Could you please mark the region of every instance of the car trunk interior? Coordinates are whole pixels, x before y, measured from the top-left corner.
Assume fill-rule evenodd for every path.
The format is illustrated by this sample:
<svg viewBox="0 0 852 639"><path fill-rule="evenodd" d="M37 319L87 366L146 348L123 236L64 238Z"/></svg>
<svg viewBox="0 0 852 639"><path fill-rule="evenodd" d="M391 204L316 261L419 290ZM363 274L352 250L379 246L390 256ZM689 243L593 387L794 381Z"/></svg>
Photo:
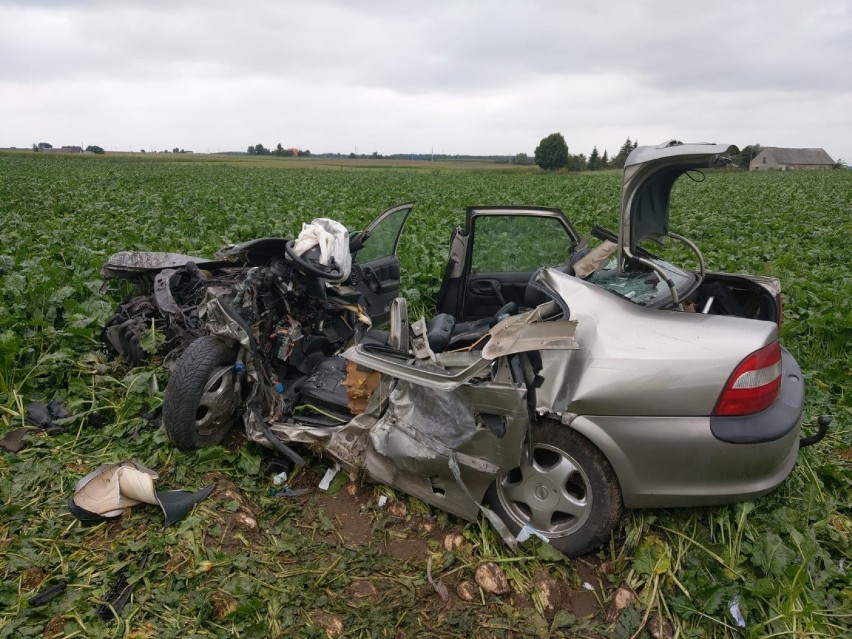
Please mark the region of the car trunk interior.
<svg viewBox="0 0 852 639"><path fill-rule="evenodd" d="M700 286L690 297L688 301L694 303L696 311L714 315L726 315L768 321L778 322L780 308L775 296L763 286L745 276L715 273L707 273Z"/></svg>

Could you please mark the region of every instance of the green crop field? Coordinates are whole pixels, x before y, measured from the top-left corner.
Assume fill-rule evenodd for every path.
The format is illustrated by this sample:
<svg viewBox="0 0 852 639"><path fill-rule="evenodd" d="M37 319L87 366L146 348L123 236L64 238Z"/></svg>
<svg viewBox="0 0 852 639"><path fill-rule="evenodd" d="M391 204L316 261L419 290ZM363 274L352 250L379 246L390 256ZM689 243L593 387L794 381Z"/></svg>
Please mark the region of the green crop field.
<svg viewBox="0 0 852 639"><path fill-rule="evenodd" d="M767 173L709 172L701 183L682 178L674 187L671 227L701 245L710 269L774 275L782 280L785 296L783 338L807 376L806 425L825 412L834 418L828 438L803 452L795 471L776 491L753 502L714 508L630 512L607 547L579 561L562 560L548 547L529 541L513 556L486 525L467 524L389 489L337 477L329 492L294 498L270 496L271 481L263 472L264 449L233 437L223 446L185 454L170 447L151 414L161 403L167 377L159 368L129 369L106 358L99 341L101 327L122 295L120 290L102 291L99 269L110 253L130 249L209 254L225 244L268 235L293 236L302 222L325 215L357 230L393 203L417 201L400 249L404 273L402 290L417 312L432 313L452 227L462 222L465 205L523 204L561 207L582 233L596 223L615 229L621 176L614 173L572 175L465 167L355 167L302 162L243 162L235 159L0 154L0 435L24 425L26 403L60 398L71 414L60 433L30 435L20 453L0 453L0 637L538 637L849 637L852 620L852 416L850 405L852 300L852 171ZM158 488L196 488L215 483L216 491L179 524L163 531L161 512L144 505L109 523L84 527L65 506L77 480L101 464L133 459L159 472ZM509 577L510 592L499 596L478 591L470 602L458 598L454 589L486 561L495 561ZM119 619L105 622L95 613L122 574L136 587ZM292 485L315 487L329 463L316 456ZM61 581L66 589L42 607L30 604L30 597ZM430 557L432 577L450 587L448 603L426 581ZM728 607L737 600L747 627L739 629ZM444 537L459 532L462 545L446 550ZM378 496L389 496L389 506L378 507Z"/></svg>

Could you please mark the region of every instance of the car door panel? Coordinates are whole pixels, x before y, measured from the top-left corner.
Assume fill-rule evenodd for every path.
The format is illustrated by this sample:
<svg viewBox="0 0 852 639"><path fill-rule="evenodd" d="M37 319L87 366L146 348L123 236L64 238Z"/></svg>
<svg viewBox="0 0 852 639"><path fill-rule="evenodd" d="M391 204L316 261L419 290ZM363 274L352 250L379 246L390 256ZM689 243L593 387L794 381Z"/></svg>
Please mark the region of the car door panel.
<svg viewBox="0 0 852 639"><path fill-rule="evenodd" d="M488 273L474 274L468 277L463 316L467 319L476 319L493 316L499 309L508 303L513 302L522 307L528 281L533 272L523 272L503 273Z"/></svg>
<svg viewBox="0 0 852 639"><path fill-rule="evenodd" d="M391 303L399 294L399 288L401 268L398 258L394 255L378 258L363 264L354 264L353 269L353 277L356 282L355 286L362 295L362 301L367 313L376 324L382 324L389 316Z"/></svg>
<svg viewBox="0 0 852 639"><path fill-rule="evenodd" d="M362 232L353 234L353 238L359 247L353 254L352 280L354 286L360 293L360 302L375 325L382 325L389 320L391 303L399 294L401 268L397 253L401 234L414 203L406 203L392 207L381 214Z"/></svg>
<svg viewBox="0 0 852 639"><path fill-rule="evenodd" d="M579 236L560 210L535 207L474 207L468 208L464 232L454 234L447 268L439 297L439 311L452 313L459 321L489 317L510 301L523 306L528 281L534 271L543 266L555 267L564 263L579 240Z"/></svg>

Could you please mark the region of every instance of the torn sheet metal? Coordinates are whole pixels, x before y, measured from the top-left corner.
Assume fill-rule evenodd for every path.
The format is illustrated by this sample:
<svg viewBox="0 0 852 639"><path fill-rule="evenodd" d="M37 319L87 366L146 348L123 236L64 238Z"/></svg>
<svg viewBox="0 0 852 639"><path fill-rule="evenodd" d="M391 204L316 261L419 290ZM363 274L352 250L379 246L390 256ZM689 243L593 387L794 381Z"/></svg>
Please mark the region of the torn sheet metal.
<svg viewBox="0 0 852 639"><path fill-rule="evenodd" d="M155 252L124 251L112 254L101 270L101 276L107 279L125 276L129 273L182 267L190 263L201 265L208 263L208 259L183 254L167 252Z"/></svg>
<svg viewBox="0 0 852 639"><path fill-rule="evenodd" d="M618 245L613 241L605 240L592 249L590 252L576 262L573 266L574 273L577 277L584 278L595 272L608 262L611 258L618 250Z"/></svg>
<svg viewBox="0 0 852 639"><path fill-rule="evenodd" d="M503 356L521 352L549 350L575 350L580 348L575 338L577 320L561 320L549 322L529 322L529 313L515 316L511 316L494 326L489 333L491 337L482 350L483 357L490 360Z"/></svg>
<svg viewBox="0 0 852 639"><path fill-rule="evenodd" d="M517 466L520 460L521 446L529 422L525 404L526 390L512 385L484 382L476 386L463 386L451 392L397 380L392 386L388 400L388 409L370 430L365 460L366 469L373 479L399 488L431 504L471 521L477 520L484 493L497 475ZM490 429L487 423L497 421L505 424L505 428ZM459 468L454 475L450 463L454 458Z"/></svg>
<svg viewBox="0 0 852 639"><path fill-rule="evenodd" d="M456 389L487 370L491 364L487 359L477 358L465 368L457 372L448 371L436 365L426 366L413 366L414 360L404 354L356 345L346 350L343 354L344 358L365 367L411 383L429 386L437 390L450 391Z"/></svg>

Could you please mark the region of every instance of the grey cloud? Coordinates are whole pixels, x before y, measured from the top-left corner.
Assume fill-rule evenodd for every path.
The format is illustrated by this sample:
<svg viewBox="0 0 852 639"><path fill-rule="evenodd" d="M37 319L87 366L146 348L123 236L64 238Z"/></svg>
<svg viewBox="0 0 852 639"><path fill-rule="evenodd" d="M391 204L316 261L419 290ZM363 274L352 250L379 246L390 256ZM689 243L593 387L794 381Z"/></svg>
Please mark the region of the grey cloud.
<svg viewBox="0 0 852 639"><path fill-rule="evenodd" d="M486 2L313 1L309 2L198 0L168 1L0 2L0 115L21 130L41 132L46 120L58 129L79 127L148 146L162 136L188 148L274 141L270 136L293 136L314 150L333 150L366 144L381 152L405 151L441 140L446 152L530 152L539 138L553 131L564 131L574 152L588 152L593 144L615 150L628 134L650 144L659 135L703 134L710 124L721 130L738 130L745 122L759 129L747 142L784 143L759 137L759 131L796 131L802 124L829 131L849 147L852 79L852 6L840 0L808 4L786 1L687 3L673 1L569 3L554 0ZM764 107L785 101L774 116ZM824 126L809 116L824 110ZM43 119L35 124L28 115L36 109Z"/></svg>

